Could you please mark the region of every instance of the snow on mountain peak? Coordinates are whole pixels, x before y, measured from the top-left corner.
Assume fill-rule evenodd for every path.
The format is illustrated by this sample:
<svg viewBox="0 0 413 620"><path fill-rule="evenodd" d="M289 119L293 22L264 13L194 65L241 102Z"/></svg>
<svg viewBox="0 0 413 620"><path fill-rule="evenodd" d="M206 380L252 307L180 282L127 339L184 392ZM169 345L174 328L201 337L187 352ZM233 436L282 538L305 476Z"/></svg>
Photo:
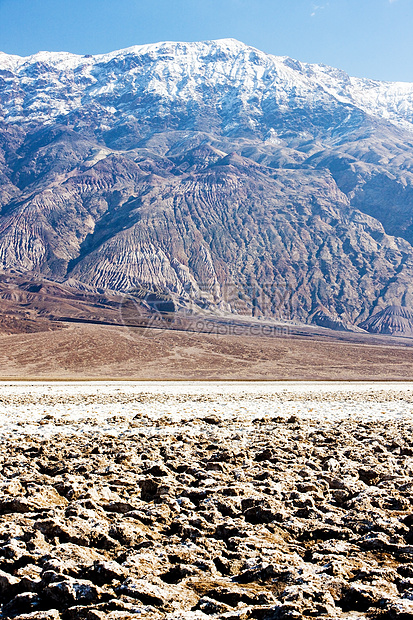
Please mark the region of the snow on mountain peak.
<svg viewBox="0 0 413 620"><path fill-rule="evenodd" d="M413 84L384 82L350 77L343 71L322 65L302 63L290 58L269 55L232 38L201 42L163 42L134 46L106 54L82 56L65 52L41 52L25 58L0 52L0 115L12 122L47 122L70 113L89 103L107 105L119 115L134 115L134 106L124 103L128 98L133 101L154 97L165 102L199 102L216 98L215 106L233 106L236 98L254 125L262 114L263 106L274 105L294 108L298 106L312 108L316 101L327 108L335 102L355 107L363 112L413 130Z"/></svg>

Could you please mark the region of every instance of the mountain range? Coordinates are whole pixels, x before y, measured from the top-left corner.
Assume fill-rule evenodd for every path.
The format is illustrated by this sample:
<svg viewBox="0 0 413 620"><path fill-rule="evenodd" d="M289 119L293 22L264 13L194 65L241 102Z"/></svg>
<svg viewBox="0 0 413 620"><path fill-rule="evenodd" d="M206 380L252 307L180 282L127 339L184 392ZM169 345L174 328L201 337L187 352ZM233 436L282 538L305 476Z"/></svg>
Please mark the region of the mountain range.
<svg viewBox="0 0 413 620"><path fill-rule="evenodd" d="M146 303L151 295L170 300L174 308L190 312L215 312L298 321L338 329L413 334L413 84L384 82L350 77L339 69L302 63L287 57L275 57L231 39L195 43L163 43L134 47L99 56L44 52L25 58L0 53L0 267L4 278L43 279L89 295L134 295Z"/></svg>

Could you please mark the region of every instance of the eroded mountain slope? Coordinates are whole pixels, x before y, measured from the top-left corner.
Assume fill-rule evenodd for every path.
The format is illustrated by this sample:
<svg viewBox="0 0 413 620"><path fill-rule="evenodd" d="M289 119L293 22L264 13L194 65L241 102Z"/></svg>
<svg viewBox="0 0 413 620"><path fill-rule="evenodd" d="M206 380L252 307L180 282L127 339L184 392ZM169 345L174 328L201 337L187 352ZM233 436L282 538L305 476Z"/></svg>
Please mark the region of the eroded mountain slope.
<svg viewBox="0 0 413 620"><path fill-rule="evenodd" d="M233 40L196 44L166 44L138 47L97 57L44 53L25 59L0 55L0 265L6 270L26 272L96 290L128 291L141 286L166 288L182 306L195 300L198 307L303 320L328 321L339 327L354 325L389 305L411 305L413 256L413 182L412 85L388 84L351 78L337 70L266 55Z"/></svg>

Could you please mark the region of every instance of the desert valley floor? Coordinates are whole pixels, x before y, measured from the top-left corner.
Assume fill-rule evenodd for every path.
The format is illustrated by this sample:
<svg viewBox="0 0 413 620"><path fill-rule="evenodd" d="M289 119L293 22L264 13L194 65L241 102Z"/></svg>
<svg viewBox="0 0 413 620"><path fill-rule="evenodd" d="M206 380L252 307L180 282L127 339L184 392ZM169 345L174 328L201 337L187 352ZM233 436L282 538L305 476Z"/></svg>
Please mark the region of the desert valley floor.
<svg viewBox="0 0 413 620"><path fill-rule="evenodd" d="M0 324L0 379L77 379L234 380L410 380L413 375L413 339L360 333L339 332L311 326L276 325L276 335L268 337L260 324L216 324L217 334L196 331L128 328L112 325L42 321L37 320L27 324L20 320L10 325Z"/></svg>
<svg viewBox="0 0 413 620"><path fill-rule="evenodd" d="M49 620L106 619L205 620L209 618L274 620L292 618L402 619L413 618L413 384L405 382L179 382L129 381L61 382L3 381L0 385L0 432L3 445L0 460L0 587L2 618Z"/></svg>

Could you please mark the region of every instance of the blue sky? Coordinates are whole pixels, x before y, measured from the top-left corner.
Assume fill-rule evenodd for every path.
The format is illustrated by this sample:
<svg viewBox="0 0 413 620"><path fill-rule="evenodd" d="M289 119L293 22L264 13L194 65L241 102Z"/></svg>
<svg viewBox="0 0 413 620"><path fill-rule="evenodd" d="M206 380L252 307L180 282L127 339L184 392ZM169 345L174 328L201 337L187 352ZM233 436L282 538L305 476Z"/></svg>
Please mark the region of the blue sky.
<svg viewBox="0 0 413 620"><path fill-rule="evenodd" d="M232 37L270 53L290 56L306 62L321 62L343 69L352 75L387 80L413 81L413 0L148 0L0 0L0 51L27 56L40 50L67 51L82 54L93 54L107 52L137 44L169 40L191 41Z"/></svg>

